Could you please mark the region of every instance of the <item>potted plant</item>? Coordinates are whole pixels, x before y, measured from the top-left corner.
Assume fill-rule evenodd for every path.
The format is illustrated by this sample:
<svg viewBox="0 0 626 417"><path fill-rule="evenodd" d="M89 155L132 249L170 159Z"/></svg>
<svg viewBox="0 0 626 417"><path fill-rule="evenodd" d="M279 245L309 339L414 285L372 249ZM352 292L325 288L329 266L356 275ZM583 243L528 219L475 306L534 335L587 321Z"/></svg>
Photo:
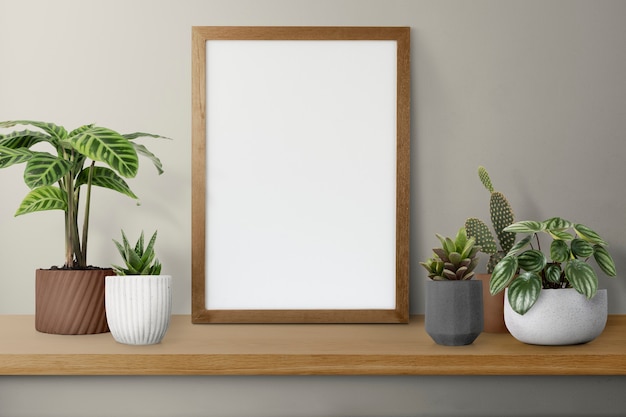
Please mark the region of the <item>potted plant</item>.
<svg viewBox="0 0 626 417"><path fill-rule="evenodd" d="M88 266L87 258L92 186L97 186L116 191L132 198L137 198L123 178L133 178L138 172L138 154L148 157L161 175L162 171L161 161L144 146L134 141L139 137L148 137L158 138L163 136L146 133L121 134L111 129L90 124L68 131L62 126L46 122L23 120L0 122L0 127L10 130L5 134L0 134L0 169L24 162L24 181L30 190L17 209L16 216L48 210L59 210L64 211L65 261L63 266L36 270L36 297L35 326L38 331L59 334L81 334L100 333L108 331L104 307L104 276L113 274L112 269ZM15 130L9 129L19 125L32 126L37 130ZM53 152L46 152L41 145L47 145Z"/></svg>
<svg viewBox="0 0 626 417"><path fill-rule="evenodd" d="M495 237L485 222L475 217L469 218L464 222L468 237L473 237L483 253L487 254L489 258L486 267L488 273L476 274L476 279L483 281L483 300L484 308L485 332L506 332L506 327L504 323L504 292L492 296L489 291L489 282L495 265L508 253L515 243L515 233L504 231L506 227L514 223L514 214L510 204L504 194L494 189L489 174L483 166L479 166L478 171L479 178L483 185L490 192L490 201L489 205L490 217Z"/></svg>
<svg viewBox="0 0 626 417"><path fill-rule="evenodd" d="M144 236L143 231L134 246L130 244L124 232L122 230L122 243L113 240L126 266L112 265L116 275L106 277L105 292L105 301L108 325L115 340L120 343L134 345L142 345L155 344L161 342L169 326L171 314L171 275L161 275L161 264L155 255L154 247L157 236L156 230L148 244L144 246Z"/></svg>
<svg viewBox="0 0 626 417"><path fill-rule="evenodd" d="M426 261L420 263L428 272L430 280L426 284L425 325L426 331L437 344L454 346L471 344L483 330L482 282L473 280L474 270L478 262L478 252L480 248L475 245L475 239L467 237L466 230L462 227L457 233L455 239L436 234L442 246L433 249L433 256Z"/></svg>
<svg viewBox="0 0 626 417"><path fill-rule="evenodd" d="M533 344L562 345L584 343L595 339L604 329L608 313L606 289L598 290L598 278L595 269L587 262L592 258L603 273L610 277L616 276L615 263L606 248L607 244L597 233L585 225L573 223L560 217L554 217L544 221L520 221L509 226L504 230L528 235L519 241L495 267L490 282L490 292L494 294L506 290L505 322L511 334L520 341ZM540 236L549 240L542 243L549 255L544 254Z"/></svg>

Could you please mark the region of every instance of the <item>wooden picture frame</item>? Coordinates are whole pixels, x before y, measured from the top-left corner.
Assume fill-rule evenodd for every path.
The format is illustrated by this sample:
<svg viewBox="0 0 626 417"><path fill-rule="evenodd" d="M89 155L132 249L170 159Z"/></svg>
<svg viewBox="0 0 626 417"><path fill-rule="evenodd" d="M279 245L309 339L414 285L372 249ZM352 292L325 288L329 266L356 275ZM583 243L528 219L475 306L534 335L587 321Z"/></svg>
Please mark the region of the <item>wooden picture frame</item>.
<svg viewBox="0 0 626 417"><path fill-rule="evenodd" d="M192 323L407 323L409 314L410 47L410 29L406 27L192 27Z"/></svg>

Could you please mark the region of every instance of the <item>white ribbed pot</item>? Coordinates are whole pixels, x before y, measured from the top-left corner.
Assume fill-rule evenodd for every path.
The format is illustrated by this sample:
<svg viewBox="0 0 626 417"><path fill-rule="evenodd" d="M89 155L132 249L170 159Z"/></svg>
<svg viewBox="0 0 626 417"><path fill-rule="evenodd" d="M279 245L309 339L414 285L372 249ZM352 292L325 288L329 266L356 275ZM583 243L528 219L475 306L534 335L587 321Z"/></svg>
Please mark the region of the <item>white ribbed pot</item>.
<svg viewBox="0 0 626 417"><path fill-rule="evenodd" d="M130 276L107 276L105 284L105 302L107 321L112 335L117 342L132 345L146 345L160 343L169 327L172 301L171 292L171 276L165 275Z"/></svg>
<svg viewBox="0 0 626 417"><path fill-rule="evenodd" d="M520 315L512 309L508 301L508 289L507 289L504 302L504 315L505 323L511 335L520 341L525 343L539 345L570 345L590 342L600 335L604 329L607 321L608 310L606 289L598 290L594 298L588 299L574 289L542 289L536 303L524 315Z"/></svg>

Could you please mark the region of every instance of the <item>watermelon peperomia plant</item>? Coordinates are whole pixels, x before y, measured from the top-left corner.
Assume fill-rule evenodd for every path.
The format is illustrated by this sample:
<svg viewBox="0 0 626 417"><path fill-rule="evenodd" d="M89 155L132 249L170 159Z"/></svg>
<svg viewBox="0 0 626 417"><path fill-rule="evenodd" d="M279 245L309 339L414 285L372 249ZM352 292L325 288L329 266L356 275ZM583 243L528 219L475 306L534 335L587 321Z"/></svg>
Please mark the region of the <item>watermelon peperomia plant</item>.
<svg viewBox="0 0 626 417"><path fill-rule="evenodd" d="M62 210L65 214L65 268L76 269L83 269L87 267L87 251L91 190L94 185L114 190L137 200L137 198L122 177L129 178L135 177L139 168L138 154L148 157L156 167L159 174L163 173L161 161L143 145L137 143L133 140L142 137L165 138L159 135L138 132L129 134L121 134L113 130L91 124L79 127L69 132L64 127L51 123L25 120L0 122L0 128L8 129L20 125L32 126L39 130L14 130L0 136L0 168L5 168L16 164L25 163L24 180L30 191L22 201L15 215L19 215L48 210ZM32 149L34 145L41 143L50 144L55 153ZM83 207L82 229L79 233L79 213L82 187ZM98 161L105 166L95 165Z"/></svg>
<svg viewBox="0 0 626 417"><path fill-rule="evenodd" d="M587 262L592 256L599 267L607 276L612 277L616 275L615 263L606 248L607 244L596 232L582 224L576 224L558 217L554 217L542 222L534 221L520 221L503 229L508 232L529 234L517 243L495 267L490 280L490 293L495 294L508 287L508 300L513 310L523 315L534 305L542 289L574 288L589 299L597 293L598 279L596 272ZM545 233L552 239L549 250L550 260L541 250L539 233ZM531 248L520 253L529 244ZM533 240L537 246L533 248Z"/></svg>

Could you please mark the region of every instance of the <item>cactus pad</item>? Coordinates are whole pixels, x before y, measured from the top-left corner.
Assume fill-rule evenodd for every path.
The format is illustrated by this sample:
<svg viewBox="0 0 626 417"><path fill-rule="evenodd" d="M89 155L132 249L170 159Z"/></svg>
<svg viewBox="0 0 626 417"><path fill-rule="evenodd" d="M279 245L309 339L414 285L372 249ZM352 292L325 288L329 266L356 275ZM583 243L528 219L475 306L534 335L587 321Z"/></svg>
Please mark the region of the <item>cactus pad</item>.
<svg viewBox="0 0 626 417"><path fill-rule="evenodd" d="M478 170L478 174L481 181L485 187L490 193L494 193L494 189L492 184L488 173L484 167L483 166L479 166Z"/></svg>
<svg viewBox="0 0 626 417"><path fill-rule="evenodd" d="M480 246L482 252L489 254L494 254L497 252L497 248L495 240L487 225L484 222L477 218L468 218L465 223L466 232L469 237L474 237L476 244Z"/></svg>
<svg viewBox="0 0 626 417"><path fill-rule="evenodd" d="M490 200L490 208L491 220L499 240L502 251L507 252L510 250L514 243L515 239L515 233L502 231L504 228L510 225L514 222L514 213L506 197L501 192L492 192Z"/></svg>

